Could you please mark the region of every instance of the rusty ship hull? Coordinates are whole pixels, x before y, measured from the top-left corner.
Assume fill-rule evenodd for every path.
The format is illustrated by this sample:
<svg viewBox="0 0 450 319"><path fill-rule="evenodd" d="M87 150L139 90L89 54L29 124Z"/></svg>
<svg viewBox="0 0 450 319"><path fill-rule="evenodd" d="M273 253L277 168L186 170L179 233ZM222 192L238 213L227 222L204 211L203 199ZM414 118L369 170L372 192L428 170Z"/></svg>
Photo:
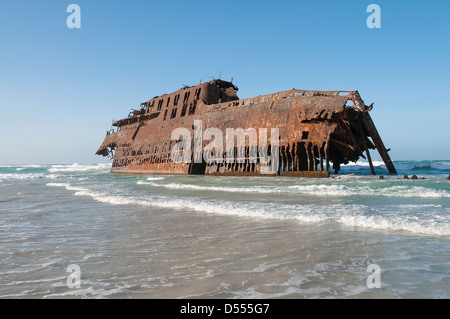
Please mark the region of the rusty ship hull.
<svg viewBox="0 0 450 319"><path fill-rule="evenodd" d="M267 164L257 158L251 158L251 146L248 140L241 147L234 150L235 154L242 154L241 160L229 161L223 156L223 161L208 162L204 161L194 161L200 154L192 153L192 161L179 163L172 160L171 151L175 141L171 139L174 128L187 128L194 137L194 123L201 121L203 130L210 128L217 128L223 132L228 128L257 128L278 129L279 137L277 145L278 159L277 168L272 175L311 177L328 177L331 171L337 174L342 164L356 161L362 157L368 160L372 174L376 174L370 156L370 150L377 150L391 174L396 174L396 170L372 120L369 113L373 106L366 106L357 91L333 91L291 90L239 100L237 94L238 88L231 82L220 80L213 80L190 87L185 87L173 93L155 97L141 104L139 109L131 111L129 116L113 123L116 128L109 131L96 154L111 157L113 161L111 173L156 174L200 174L225 175L268 175L262 170ZM271 154L271 142L269 137L266 153ZM202 146L206 145L209 141L202 141Z"/></svg>

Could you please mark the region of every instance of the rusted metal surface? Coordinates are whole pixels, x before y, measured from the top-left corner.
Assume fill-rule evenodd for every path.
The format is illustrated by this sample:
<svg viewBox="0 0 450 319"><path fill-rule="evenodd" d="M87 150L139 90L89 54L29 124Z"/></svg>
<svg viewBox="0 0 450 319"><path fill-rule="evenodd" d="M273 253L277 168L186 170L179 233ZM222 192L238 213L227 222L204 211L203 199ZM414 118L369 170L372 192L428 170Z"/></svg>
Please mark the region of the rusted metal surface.
<svg viewBox="0 0 450 319"><path fill-rule="evenodd" d="M171 149L175 142L171 140L171 133L176 128L188 128L194 137L194 121L202 120L202 129L217 128L224 132L229 128L267 128L270 133L271 128L279 128L279 168L274 175L281 175L307 177L327 177L332 169L338 174L341 165L358 160L361 156L369 161L373 174L375 174L371 160L369 150L377 149L390 172L396 174L394 166L369 114L372 106L366 106L357 91L328 91L292 90L240 100L235 92L239 89L230 82L219 80L213 80L193 87L185 87L173 93L159 96L141 104L140 109L131 111L129 116L112 124L118 128L108 132L96 154L113 157L112 173L171 174L254 175L260 175L263 164L259 160L251 161L249 154L250 145L247 138L243 149L235 149L236 153L245 154L245 160L240 162L190 163L174 163L171 159ZM269 155L272 142L270 138L266 151ZM202 141L204 146L209 141ZM194 153L193 158L199 155Z"/></svg>

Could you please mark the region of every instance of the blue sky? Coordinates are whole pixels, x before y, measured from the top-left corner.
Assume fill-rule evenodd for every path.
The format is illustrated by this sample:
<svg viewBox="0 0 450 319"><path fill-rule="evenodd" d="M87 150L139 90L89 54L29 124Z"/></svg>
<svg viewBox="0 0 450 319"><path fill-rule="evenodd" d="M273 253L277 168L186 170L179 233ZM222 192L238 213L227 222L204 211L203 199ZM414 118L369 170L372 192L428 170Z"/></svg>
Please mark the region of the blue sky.
<svg viewBox="0 0 450 319"><path fill-rule="evenodd" d="M450 1L263 1L156 1L56 0L0 0L0 139L1 143L0 160L1 164L66 163L87 163L106 162L103 158L94 155L112 121L126 116L131 108L152 97L177 90L184 84L193 85L221 75L224 80L233 77L241 98L291 89L338 90L358 90L367 104L374 102L372 117L394 160L450 159L449 123L450 119ZM73 2L81 7L81 29L68 29L66 7ZM381 29L368 29L366 7L373 2L381 7Z"/></svg>

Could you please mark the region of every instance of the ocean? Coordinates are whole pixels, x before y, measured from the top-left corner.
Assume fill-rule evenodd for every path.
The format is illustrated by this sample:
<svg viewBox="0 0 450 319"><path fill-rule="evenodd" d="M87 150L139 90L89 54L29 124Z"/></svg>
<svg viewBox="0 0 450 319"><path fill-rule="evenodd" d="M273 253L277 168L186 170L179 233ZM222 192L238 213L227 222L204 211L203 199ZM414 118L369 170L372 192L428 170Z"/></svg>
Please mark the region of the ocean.
<svg viewBox="0 0 450 319"><path fill-rule="evenodd" d="M399 175L390 176L382 162L375 162L376 173L385 177L371 176L367 163L361 162L343 167L342 174L325 179L310 179L287 177L234 177L109 174L110 164L73 165L0 165L0 298L256 298L450 298L450 182L446 179L450 171L450 161L395 161ZM402 179L406 173L411 179Z"/></svg>

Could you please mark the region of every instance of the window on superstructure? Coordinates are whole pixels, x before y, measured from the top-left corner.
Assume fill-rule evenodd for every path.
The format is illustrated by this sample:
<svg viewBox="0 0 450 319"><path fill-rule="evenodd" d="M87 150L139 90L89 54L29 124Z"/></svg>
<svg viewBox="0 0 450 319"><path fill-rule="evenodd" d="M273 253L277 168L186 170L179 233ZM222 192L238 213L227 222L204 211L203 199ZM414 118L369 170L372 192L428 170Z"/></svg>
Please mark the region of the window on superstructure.
<svg viewBox="0 0 450 319"><path fill-rule="evenodd" d="M171 115L171 119L175 118L176 117L177 109L178 108L173 108L172 111Z"/></svg>
<svg viewBox="0 0 450 319"><path fill-rule="evenodd" d="M159 99L158 105L157 111L158 109L158 111L161 110L164 100L162 99L160 101Z"/></svg>
<svg viewBox="0 0 450 319"><path fill-rule="evenodd" d="M197 88L199 89L196 89L194 96L195 99L199 99L200 94L201 90L201 88Z"/></svg>
<svg viewBox="0 0 450 319"><path fill-rule="evenodd" d="M174 106L178 105L179 97L180 99L180 94L177 94L174 99Z"/></svg>
<svg viewBox="0 0 450 319"><path fill-rule="evenodd" d="M184 97L183 104L187 104L188 100L189 100L190 92L191 91L189 91L185 93Z"/></svg>
<svg viewBox="0 0 450 319"><path fill-rule="evenodd" d="M190 115L191 115L195 114L196 104L197 103L193 103L190 105L189 114Z"/></svg>
<svg viewBox="0 0 450 319"><path fill-rule="evenodd" d="M180 117L182 117L186 115L186 113L188 105L186 104L184 104L181 111Z"/></svg>
<svg viewBox="0 0 450 319"><path fill-rule="evenodd" d="M168 97L166 105L166 107L169 107L170 99L170 97Z"/></svg>
<svg viewBox="0 0 450 319"><path fill-rule="evenodd" d="M163 120L165 120L167 116L168 110L166 109L165 111Z"/></svg>
<svg viewBox="0 0 450 319"><path fill-rule="evenodd" d="M308 139L309 133L308 131L303 131L302 134L302 139Z"/></svg>

